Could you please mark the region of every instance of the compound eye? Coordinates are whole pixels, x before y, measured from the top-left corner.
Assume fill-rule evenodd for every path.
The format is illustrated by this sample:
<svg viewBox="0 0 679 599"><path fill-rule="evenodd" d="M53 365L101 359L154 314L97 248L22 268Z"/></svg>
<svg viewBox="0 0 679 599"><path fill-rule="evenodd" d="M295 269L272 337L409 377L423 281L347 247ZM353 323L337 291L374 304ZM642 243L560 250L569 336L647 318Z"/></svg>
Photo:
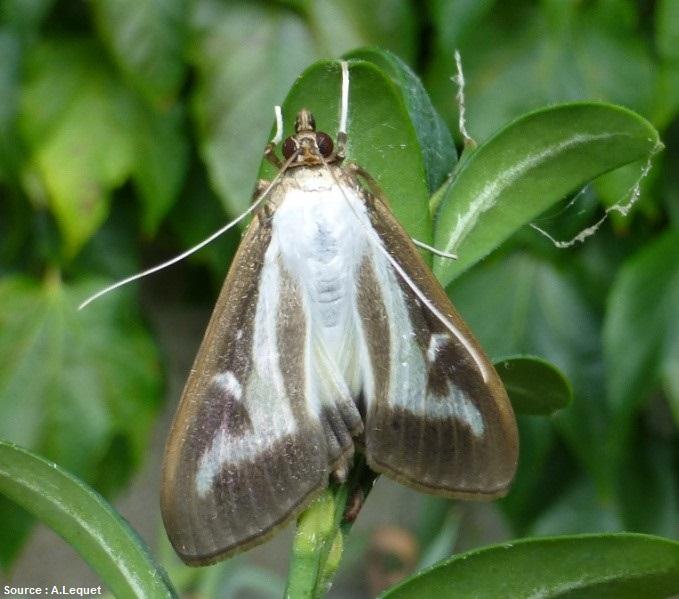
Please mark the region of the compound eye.
<svg viewBox="0 0 679 599"><path fill-rule="evenodd" d="M330 156L333 151L333 142L330 136L322 132L316 133L316 140L318 148L322 156L326 158Z"/></svg>
<svg viewBox="0 0 679 599"><path fill-rule="evenodd" d="M292 136L285 139L283 144L282 151L283 155L286 160L290 158L294 154L298 147L296 140Z"/></svg>

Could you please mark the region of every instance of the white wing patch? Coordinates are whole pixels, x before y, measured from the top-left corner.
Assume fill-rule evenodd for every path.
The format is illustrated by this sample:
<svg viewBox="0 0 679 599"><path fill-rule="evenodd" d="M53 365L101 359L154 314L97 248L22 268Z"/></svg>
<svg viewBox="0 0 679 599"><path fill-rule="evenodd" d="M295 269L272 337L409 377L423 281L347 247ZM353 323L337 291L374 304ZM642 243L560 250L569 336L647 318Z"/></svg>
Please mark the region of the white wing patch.
<svg viewBox="0 0 679 599"><path fill-rule="evenodd" d="M435 361L438 353L441 348L445 345L450 342L450 338L448 334L442 333L433 333L430 338L430 341L427 352L427 358L430 363L436 362Z"/></svg>
<svg viewBox="0 0 679 599"><path fill-rule="evenodd" d="M242 396L242 387L232 372L228 371L226 372L217 374L213 378L213 382L236 400L240 400Z"/></svg>
<svg viewBox="0 0 679 599"><path fill-rule="evenodd" d="M297 427L285 390L279 364L277 332L277 319L280 293L280 269L278 263L279 248L273 240L265 254L265 262L262 268L253 334L252 368L246 384L242 386L231 372L220 373L214 377L213 382L218 385L235 400L242 401L253 429L240 436L229 435L224 427L218 429L210 445L200 458L196 475L196 490L202 498L211 490L215 478L227 464L253 460L269 446L287 435L293 434Z"/></svg>
<svg viewBox="0 0 679 599"><path fill-rule="evenodd" d="M444 396L438 396L427 392L428 367L435 362L438 353L451 339L447 333L435 333L431 335L425 357L418 346L403 292L391 265L378 248L374 248L372 259L374 269L388 317L390 340L390 361L389 400L392 407L403 409L420 417L444 419L453 418L469 428L476 437L484 436L485 426L481 413L464 391L457 386L451 378L448 382L448 393ZM374 401L374 394L370 394L367 401Z"/></svg>

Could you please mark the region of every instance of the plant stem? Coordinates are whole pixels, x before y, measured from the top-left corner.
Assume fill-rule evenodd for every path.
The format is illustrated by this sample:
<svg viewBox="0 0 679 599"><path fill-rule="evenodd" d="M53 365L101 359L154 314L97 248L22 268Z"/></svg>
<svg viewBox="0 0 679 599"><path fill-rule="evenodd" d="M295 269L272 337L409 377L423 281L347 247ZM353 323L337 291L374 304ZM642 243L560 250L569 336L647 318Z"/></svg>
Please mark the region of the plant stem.
<svg viewBox="0 0 679 599"><path fill-rule="evenodd" d="M340 484L332 484L299 516L292 552L285 597L291 599L321 599L329 589L340 564L344 542L344 537L350 530L352 523L345 520L344 515L348 499L355 493L360 493L362 498L366 498L377 476L369 469L362 455L356 459L348 480Z"/></svg>

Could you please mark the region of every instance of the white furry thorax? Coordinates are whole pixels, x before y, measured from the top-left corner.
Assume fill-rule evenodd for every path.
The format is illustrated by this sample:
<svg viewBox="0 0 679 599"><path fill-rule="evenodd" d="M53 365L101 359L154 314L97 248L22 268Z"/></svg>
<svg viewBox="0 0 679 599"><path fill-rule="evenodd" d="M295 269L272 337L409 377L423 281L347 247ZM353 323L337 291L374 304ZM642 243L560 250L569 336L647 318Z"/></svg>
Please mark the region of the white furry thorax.
<svg viewBox="0 0 679 599"><path fill-rule="evenodd" d="M356 284L355 277L365 254L368 241L366 227L372 227L367 216L364 202L356 189L342 183L342 189L328 169L314 168L299 168L291 171L280 185L281 200L273 218L272 244L279 253L283 267L293 276L303 293L314 318L318 318L317 324L326 329L341 327L348 316Z"/></svg>

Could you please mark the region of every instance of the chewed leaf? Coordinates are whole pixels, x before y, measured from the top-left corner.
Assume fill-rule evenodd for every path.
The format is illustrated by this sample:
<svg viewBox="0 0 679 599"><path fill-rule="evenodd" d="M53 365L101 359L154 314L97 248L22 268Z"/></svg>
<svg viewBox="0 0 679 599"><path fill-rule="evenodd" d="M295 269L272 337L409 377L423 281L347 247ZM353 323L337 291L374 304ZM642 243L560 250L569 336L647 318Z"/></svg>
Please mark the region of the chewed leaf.
<svg viewBox="0 0 679 599"><path fill-rule="evenodd" d="M599 175L630 162L650 157L662 147L656 130L645 120L629 110L613 105L594 103L572 103L540 110L520 118L509 125L463 160L441 204L435 226L435 246L445 251L458 253L459 261L435 260L435 272L444 285L489 253L520 227L526 224L567 194Z"/></svg>

